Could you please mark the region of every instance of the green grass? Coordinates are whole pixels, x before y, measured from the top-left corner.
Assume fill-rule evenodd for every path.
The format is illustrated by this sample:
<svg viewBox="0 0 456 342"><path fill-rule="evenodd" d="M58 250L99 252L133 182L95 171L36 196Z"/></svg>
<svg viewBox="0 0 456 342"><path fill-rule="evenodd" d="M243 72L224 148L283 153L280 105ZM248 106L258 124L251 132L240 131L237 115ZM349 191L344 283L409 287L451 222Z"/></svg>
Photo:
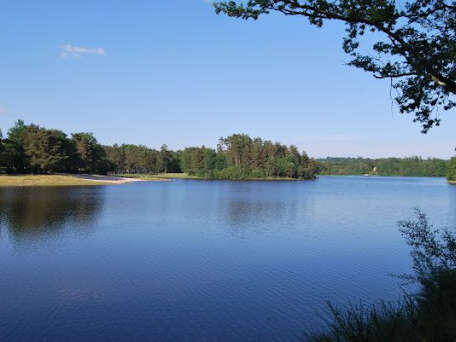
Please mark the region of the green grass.
<svg viewBox="0 0 456 342"><path fill-rule="evenodd" d="M181 179L200 180L205 180L205 178L194 175L190 175L186 173L161 173L163 174L158 174L157 177L164 179Z"/></svg>
<svg viewBox="0 0 456 342"><path fill-rule="evenodd" d="M296 181L305 180L303 179L294 178L288 177L251 177L253 178L248 178L244 180L251 181Z"/></svg>
<svg viewBox="0 0 456 342"><path fill-rule="evenodd" d="M117 174L113 176L119 177L130 178L138 179L146 181L164 181L166 177L159 177L159 175L147 174Z"/></svg>
<svg viewBox="0 0 456 342"><path fill-rule="evenodd" d="M206 178L195 176L189 175L185 173L163 173L159 174L119 174L113 175L118 177L133 178L150 181L162 181L174 179L194 179L203 180Z"/></svg>
<svg viewBox="0 0 456 342"><path fill-rule="evenodd" d="M160 173L162 174L157 174L156 176L161 179L195 179L204 180L204 178L203 177L199 177L194 175L190 175L186 173Z"/></svg>
<svg viewBox="0 0 456 342"><path fill-rule="evenodd" d="M213 180L207 178L194 175L190 175L186 173L162 173L160 174L115 174L114 176L120 177L131 178L139 179L149 181L160 181L176 179L197 180ZM247 181L298 181L299 179L292 178L286 177L251 177L253 178L241 179L236 179L234 180ZM212 179L215 180L225 180L223 179Z"/></svg>
<svg viewBox="0 0 456 342"><path fill-rule="evenodd" d="M143 176L152 178L165 179L177 179L200 180L208 180L208 178L198 176L194 175L190 175L186 173L161 173L163 174L149 175L132 175L134 177L143 179ZM241 179L238 180L257 181L296 181L300 179L284 177L251 177L253 178ZM130 175L120 175L125 177L129 177Z"/></svg>
<svg viewBox="0 0 456 342"><path fill-rule="evenodd" d="M41 186L83 186L104 185L105 183L100 182L81 179L74 177L70 176L54 175L0 175L0 187L18 187Z"/></svg>

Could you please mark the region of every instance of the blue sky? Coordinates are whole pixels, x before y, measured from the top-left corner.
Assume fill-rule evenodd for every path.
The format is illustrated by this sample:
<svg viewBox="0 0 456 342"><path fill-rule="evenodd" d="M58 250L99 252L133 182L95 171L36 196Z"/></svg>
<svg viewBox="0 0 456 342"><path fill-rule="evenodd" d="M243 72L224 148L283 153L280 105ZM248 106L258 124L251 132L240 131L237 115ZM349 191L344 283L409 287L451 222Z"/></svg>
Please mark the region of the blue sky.
<svg viewBox="0 0 456 342"><path fill-rule="evenodd" d="M219 137L239 132L298 146L314 157L335 156L368 156L375 157L420 155L424 157L449 157L454 154L456 117L454 111L442 113L443 124L426 135L420 134L420 126L412 122L412 116L399 114L397 108L391 105L388 81L379 81L364 73L344 65L348 60L341 50L343 26L333 23L321 29L310 26L304 19L272 15L255 22L246 22L215 15L210 3L204 0L128 1L18 1L3 1L0 16L0 127L4 133L19 118L51 128L57 128L67 132L88 131L94 133L102 144L125 143L143 144L156 148L165 143L172 149L195 145L215 146Z"/></svg>

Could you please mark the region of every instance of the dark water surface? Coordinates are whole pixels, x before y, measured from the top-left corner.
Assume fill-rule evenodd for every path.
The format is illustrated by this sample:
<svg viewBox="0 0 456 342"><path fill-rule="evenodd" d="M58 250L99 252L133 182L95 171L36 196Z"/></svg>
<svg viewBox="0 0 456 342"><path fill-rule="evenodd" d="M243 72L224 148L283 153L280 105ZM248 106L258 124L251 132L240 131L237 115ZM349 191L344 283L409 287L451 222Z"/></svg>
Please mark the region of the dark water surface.
<svg viewBox="0 0 456 342"><path fill-rule="evenodd" d="M362 177L322 177L314 182L224 182L186 181L139 183L104 187L0 189L0 341L165 341L245 341L292 340L306 330L319 328L327 311L326 301L342 304L398 299L401 293L397 280L388 275L410 270L408 249L397 230L396 221L411 217L415 206L422 208L437 226L456 227L456 186L449 186L443 179Z"/></svg>

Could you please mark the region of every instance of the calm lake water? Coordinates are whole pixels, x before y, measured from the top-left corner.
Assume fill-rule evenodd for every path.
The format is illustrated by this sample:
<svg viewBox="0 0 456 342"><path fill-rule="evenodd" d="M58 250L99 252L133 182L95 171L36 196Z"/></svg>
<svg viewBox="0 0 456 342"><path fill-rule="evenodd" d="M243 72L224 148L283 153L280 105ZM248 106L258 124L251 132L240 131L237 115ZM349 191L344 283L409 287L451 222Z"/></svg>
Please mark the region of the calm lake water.
<svg viewBox="0 0 456 342"><path fill-rule="evenodd" d="M397 230L396 221L413 217L413 207L419 207L429 215L432 222L441 227L456 227L456 186L449 186L443 178L321 177L318 181L290 182L234 182L178 181L158 183L148 182L116 186L73 188L46 188L0 189L0 341L139 341L143 340L208 341L289 341L307 330L320 328L327 311L327 301L342 305L361 302L372 303L380 299L395 300L402 294L397 280L388 274L407 272L410 268L409 251Z"/></svg>

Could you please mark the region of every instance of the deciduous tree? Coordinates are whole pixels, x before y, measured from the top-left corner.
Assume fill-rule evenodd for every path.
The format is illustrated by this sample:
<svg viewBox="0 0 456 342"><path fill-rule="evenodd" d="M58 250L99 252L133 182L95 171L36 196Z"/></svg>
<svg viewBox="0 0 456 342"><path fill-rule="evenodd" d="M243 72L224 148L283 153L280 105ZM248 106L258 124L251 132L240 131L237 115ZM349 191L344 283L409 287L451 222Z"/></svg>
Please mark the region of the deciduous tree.
<svg viewBox="0 0 456 342"><path fill-rule="evenodd" d="M452 0L407 0L403 2L390 0L251 0L247 1L220 1L214 3L216 13L224 13L228 16L245 19L258 19L261 15L278 12L288 16L300 16L308 19L310 24L320 27L327 21L331 20L346 23L346 33L343 39L343 49L351 58L348 64L372 74L375 78L382 79L386 78L391 80L392 85L398 92L396 100L402 113L414 113L414 120L422 123L422 132L427 132L431 127L440 125L440 119L436 114L439 109L449 110L455 107L456 85L456 2ZM371 38L364 41L360 38L367 34L371 34ZM371 44L369 49L360 43Z"/></svg>

